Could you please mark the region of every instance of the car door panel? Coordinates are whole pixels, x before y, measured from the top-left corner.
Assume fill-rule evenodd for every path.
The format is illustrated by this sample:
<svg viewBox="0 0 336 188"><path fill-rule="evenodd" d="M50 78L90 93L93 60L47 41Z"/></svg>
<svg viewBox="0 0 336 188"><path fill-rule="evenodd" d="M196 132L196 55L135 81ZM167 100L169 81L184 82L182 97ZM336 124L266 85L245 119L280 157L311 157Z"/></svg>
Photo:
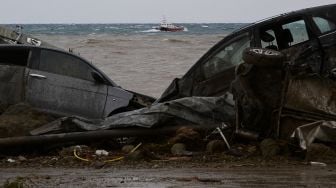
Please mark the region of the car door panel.
<svg viewBox="0 0 336 188"><path fill-rule="evenodd" d="M117 109L128 106L130 101L133 97L133 94L122 89L117 87L109 86L108 87L108 94L104 111L104 117L106 117L110 115L111 113L112 112Z"/></svg>
<svg viewBox="0 0 336 188"><path fill-rule="evenodd" d="M8 105L9 104L15 104L20 102L23 100L24 92L24 84L26 67L22 66L0 64L0 103Z"/></svg>
<svg viewBox="0 0 336 188"><path fill-rule="evenodd" d="M329 75L331 72L336 71L336 31L333 32L325 35L323 35L319 37L320 43L322 47L324 55L323 59L324 65L322 69L322 74L327 75Z"/></svg>
<svg viewBox="0 0 336 188"><path fill-rule="evenodd" d="M107 86L103 84L99 84L94 82L57 74L36 70L31 70L29 73L27 85L27 96L26 98L27 102L38 108L64 115L76 115L89 118L97 119L102 117L107 95ZM33 76L31 75L39 75L45 77L45 78Z"/></svg>

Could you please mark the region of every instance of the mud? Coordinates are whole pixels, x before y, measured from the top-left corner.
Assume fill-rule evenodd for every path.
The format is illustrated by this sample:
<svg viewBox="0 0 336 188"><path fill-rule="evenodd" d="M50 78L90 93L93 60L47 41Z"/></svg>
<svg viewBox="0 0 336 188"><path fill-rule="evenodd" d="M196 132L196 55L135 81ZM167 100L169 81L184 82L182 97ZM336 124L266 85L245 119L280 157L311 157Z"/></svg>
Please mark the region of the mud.
<svg viewBox="0 0 336 188"><path fill-rule="evenodd" d="M288 166L258 167L248 166L228 166L216 168L198 167L187 167L179 168L165 167L163 168L156 164L149 168L135 169L131 167L113 167L104 169L80 168L41 168L32 170L28 168L2 168L0 174L0 185L4 185L6 181L33 187L336 187L336 175L335 166L320 167L306 166L308 165Z"/></svg>
<svg viewBox="0 0 336 188"><path fill-rule="evenodd" d="M29 106L25 104L17 104L9 107L1 113L1 106L0 109L0 139L1 137L24 136L29 135L29 131L30 131L43 125L54 120L55 118L47 114L40 112L37 111L33 109Z"/></svg>

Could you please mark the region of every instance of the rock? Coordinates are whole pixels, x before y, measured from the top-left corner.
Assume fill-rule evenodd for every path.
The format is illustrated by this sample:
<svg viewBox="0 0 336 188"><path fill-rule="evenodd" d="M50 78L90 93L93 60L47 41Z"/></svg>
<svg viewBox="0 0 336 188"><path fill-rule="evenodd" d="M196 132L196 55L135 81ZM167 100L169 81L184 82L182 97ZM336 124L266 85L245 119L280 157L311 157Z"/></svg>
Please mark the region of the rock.
<svg viewBox="0 0 336 188"><path fill-rule="evenodd" d="M280 147L279 145L275 140L271 139L264 139L260 144L260 149L262 153L262 155L264 158L268 158L273 157L279 154L280 152Z"/></svg>
<svg viewBox="0 0 336 188"><path fill-rule="evenodd" d="M145 155L144 155L143 151L139 150L137 150L133 152L128 154L126 157L127 160L131 160L136 161L143 160L145 159Z"/></svg>
<svg viewBox="0 0 336 188"><path fill-rule="evenodd" d="M20 162L26 161L27 159L23 156L19 156L18 159Z"/></svg>
<svg viewBox="0 0 336 188"><path fill-rule="evenodd" d="M122 150L122 152L126 153L130 153L134 148L134 146L132 145L127 145L123 146L121 150Z"/></svg>
<svg viewBox="0 0 336 188"><path fill-rule="evenodd" d="M257 151L257 147L252 145L253 146L248 146L247 151L247 152L251 154L256 152Z"/></svg>
<svg viewBox="0 0 336 188"><path fill-rule="evenodd" d="M237 148L232 148L226 153L229 155L231 155L235 157L240 157L244 156L244 153L241 149Z"/></svg>
<svg viewBox="0 0 336 188"><path fill-rule="evenodd" d="M96 169L99 169L104 167L106 163L105 162L97 161L95 162L93 163L95 164L93 164Z"/></svg>
<svg viewBox="0 0 336 188"><path fill-rule="evenodd" d="M206 147L206 152L211 154L225 151L226 150L226 146L224 142L225 141L219 140L213 140L209 142Z"/></svg>
<svg viewBox="0 0 336 188"><path fill-rule="evenodd" d="M200 143L202 143L201 137L199 133L192 128L188 127L182 127L177 130L175 135L173 138L169 139L169 143L174 144L179 143L183 143L187 145L189 149L190 148L195 148L200 149Z"/></svg>
<svg viewBox="0 0 336 188"><path fill-rule="evenodd" d="M187 155L188 156L192 155L192 152L186 150L186 145L182 143L178 143L174 144L171 148L171 153L174 155L179 155L179 156L183 155Z"/></svg>

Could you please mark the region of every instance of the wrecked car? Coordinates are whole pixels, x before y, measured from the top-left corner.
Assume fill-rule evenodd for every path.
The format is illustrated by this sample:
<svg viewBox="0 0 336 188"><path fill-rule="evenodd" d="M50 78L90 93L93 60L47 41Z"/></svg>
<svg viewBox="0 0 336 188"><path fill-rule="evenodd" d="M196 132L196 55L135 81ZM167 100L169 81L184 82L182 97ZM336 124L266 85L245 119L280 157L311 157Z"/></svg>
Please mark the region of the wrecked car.
<svg viewBox="0 0 336 188"><path fill-rule="evenodd" d="M314 72L324 76L329 76L335 74L336 68L335 54L336 42L336 4L328 5L300 10L277 16L254 23L238 30L227 36L221 41L214 46L204 55L200 58L182 78L176 78L156 102L161 102L184 97L195 96L219 96L229 91L231 83L235 77L235 68L240 64L244 62L242 58L243 52L247 47L255 47L271 49L283 52L286 56L291 57L301 50L305 50L305 61L314 62L310 64L311 68Z"/></svg>
<svg viewBox="0 0 336 188"><path fill-rule="evenodd" d="M162 102L185 97L196 96L221 96L227 93L232 93L235 101L236 116L235 121L236 135L251 139L270 137L286 139L293 137L300 138L300 146L304 145L303 149L316 138L326 137L326 133L334 135L332 131L322 131L335 129L333 121L336 121L336 85L335 81L336 75L336 4L305 9L284 14L254 23L239 30L229 35L213 47L180 79L176 78L156 102ZM311 124L321 126L321 128L309 129L301 128Z"/></svg>
<svg viewBox="0 0 336 188"><path fill-rule="evenodd" d="M40 110L63 116L73 116L73 115L90 119L102 119L115 113L131 109L136 109L150 104L153 99L143 95L123 89L106 76L104 73L86 60L79 56L63 50L33 45L0 44L0 103L3 105L9 105L24 102Z"/></svg>

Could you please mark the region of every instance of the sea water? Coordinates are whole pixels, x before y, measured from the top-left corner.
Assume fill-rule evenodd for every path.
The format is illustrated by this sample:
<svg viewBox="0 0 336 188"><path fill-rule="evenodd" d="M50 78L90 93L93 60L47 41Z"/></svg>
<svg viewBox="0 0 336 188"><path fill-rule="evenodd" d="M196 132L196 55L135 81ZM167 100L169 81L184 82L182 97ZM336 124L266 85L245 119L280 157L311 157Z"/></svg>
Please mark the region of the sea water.
<svg viewBox="0 0 336 188"><path fill-rule="evenodd" d="M185 30L181 32L161 32L155 29L158 24L37 24L21 25L25 33L31 34L54 45L67 50L71 48L74 52L82 56L104 72L116 83L124 88L155 97L159 97L161 94L174 78L183 76L194 63L212 46L221 40L227 35L233 31L247 24L235 23L210 24L204 23L202 24L177 24L185 26ZM8 27L15 28L15 25L7 25Z"/></svg>

